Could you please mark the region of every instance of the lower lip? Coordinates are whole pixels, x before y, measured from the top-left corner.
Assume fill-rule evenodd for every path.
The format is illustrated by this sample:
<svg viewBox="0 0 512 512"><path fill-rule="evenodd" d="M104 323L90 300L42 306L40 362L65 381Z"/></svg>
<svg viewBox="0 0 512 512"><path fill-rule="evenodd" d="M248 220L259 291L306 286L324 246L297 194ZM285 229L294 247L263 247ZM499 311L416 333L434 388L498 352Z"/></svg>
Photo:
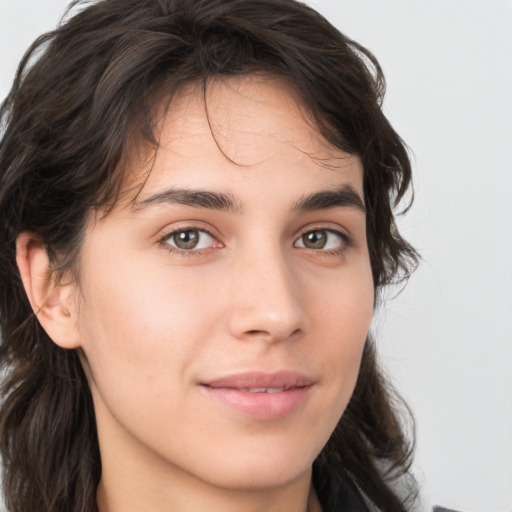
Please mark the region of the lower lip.
<svg viewBox="0 0 512 512"><path fill-rule="evenodd" d="M206 386L200 386L207 394L224 403L236 410L255 419L265 421L276 420L284 418L301 408L306 401L311 391L312 385L308 386L295 388L285 391L273 393L263 393L242 391L232 388L217 388Z"/></svg>

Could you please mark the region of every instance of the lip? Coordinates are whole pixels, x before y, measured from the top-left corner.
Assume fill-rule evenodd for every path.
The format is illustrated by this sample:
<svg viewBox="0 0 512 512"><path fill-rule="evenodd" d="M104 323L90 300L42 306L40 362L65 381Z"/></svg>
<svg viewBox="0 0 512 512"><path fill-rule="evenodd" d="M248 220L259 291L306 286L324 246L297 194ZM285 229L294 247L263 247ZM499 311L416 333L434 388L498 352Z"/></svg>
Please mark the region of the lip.
<svg viewBox="0 0 512 512"><path fill-rule="evenodd" d="M275 373L255 372L249 372L231 375L199 383L202 391L208 396L223 403L233 410L258 420L267 421L282 419L295 412L303 406L309 397L315 383L315 379L294 371L280 371Z"/></svg>

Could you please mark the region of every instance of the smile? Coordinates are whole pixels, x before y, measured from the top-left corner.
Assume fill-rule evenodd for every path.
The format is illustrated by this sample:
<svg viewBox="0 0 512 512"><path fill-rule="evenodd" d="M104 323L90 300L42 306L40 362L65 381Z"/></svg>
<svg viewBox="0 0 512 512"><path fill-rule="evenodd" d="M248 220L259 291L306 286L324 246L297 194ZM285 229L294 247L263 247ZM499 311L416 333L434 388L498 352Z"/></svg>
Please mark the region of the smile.
<svg viewBox="0 0 512 512"><path fill-rule="evenodd" d="M307 401L315 384L314 380L299 373L286 371L270 374L255 372L234 375L202 383L200 387L207 396L219 402L238 413L260 421L268 421L282 419L301 409Z"/></svg>

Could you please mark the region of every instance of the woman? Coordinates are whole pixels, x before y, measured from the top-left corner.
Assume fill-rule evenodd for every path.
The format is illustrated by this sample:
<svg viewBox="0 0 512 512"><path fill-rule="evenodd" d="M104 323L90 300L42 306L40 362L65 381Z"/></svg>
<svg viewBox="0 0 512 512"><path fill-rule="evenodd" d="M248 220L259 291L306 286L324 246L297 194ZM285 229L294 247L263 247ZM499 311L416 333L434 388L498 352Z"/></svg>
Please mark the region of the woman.
<svg viewBox="0 0 512 512"><path fill-rule="evenodd" d="M396 400L379 371L368 330L380 288L408 276L418 256L396 231L392 210L409 188L411 172L405 147L380 110L385 81L377 62L367 50L342 35L315 11L293 0L104 0L84 8L54 32L39 38L26 56L1 113L5 128L0 150L1 297L3 400L0 424L6 505L12 511L222 510L267 511L407 510L415 488L407 473L412 449L395 408ZM406 481L410 491L399 497L394 483Z"/></svg>

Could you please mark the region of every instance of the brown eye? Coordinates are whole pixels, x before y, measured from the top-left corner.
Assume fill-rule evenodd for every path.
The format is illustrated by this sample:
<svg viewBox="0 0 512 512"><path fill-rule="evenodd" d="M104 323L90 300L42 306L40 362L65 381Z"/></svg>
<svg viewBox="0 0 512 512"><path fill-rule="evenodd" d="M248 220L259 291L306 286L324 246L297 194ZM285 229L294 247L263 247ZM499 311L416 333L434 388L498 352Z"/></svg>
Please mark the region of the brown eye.
<svg viewBox="0 0 512 512"><path fill-rule="evenodd" d="M178 250L187 251L205 249L212 246L214 242L213 238L210 234L203 230L195 229L189 229L185 230L180 230L171 234L165 239L165 243Z"/></svg>
<svg viewBox="0 0 512 512"><path fill-rule="evenodd" d="M343 249L347 242L346 236L336 231L325 229L319 229L306 232L293 244L297 247L315 250L330 250Z"/></svg>
<svg viewBox="0 0 512 512"><path fill-rule="evenodd" d="M327 240L327 235L326 231L322 230L316 230L318 231L313 231L306 233L302 236L302 242L304 247L312 249L322 249L325 247Z"/></svg>

